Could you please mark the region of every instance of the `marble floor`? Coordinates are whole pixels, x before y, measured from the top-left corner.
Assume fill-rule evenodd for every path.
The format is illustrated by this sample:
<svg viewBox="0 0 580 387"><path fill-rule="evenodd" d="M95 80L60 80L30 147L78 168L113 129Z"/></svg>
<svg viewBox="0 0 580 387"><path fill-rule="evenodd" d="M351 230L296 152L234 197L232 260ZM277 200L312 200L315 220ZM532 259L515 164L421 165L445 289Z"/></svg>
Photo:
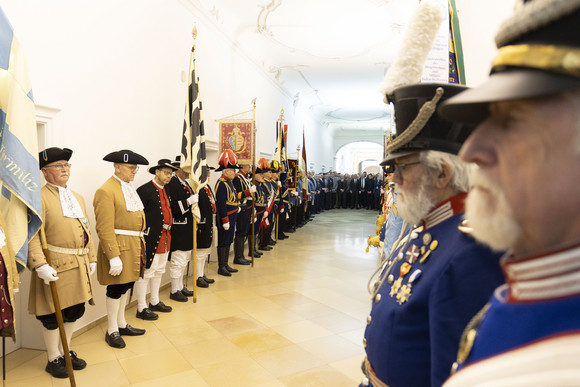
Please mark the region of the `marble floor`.
<svg viewBox="0 0 580 387"><path fill-rule="evenodd" d="M367 280L378 263L376 250L365 253L367 236L375 231L376 212L364 210L331 210L318 215L310 222L255 261L254 267L235 265L241 271L228 278L216 275L217 263L210 263L208 276L217 280L207 289L198 289L197 302L180 303L169 300L169 289L165 288L160 295L163 301L174 308L173 312L161 315L157 321L147 322L135 318L135 307L129 308L126 314L129 324L148 330L142 337L125 337L126 349L113 349L104 342L106 321L73 338L71 348L88 362L87 369L75 372L76 386L221 386L356 386L361 380L360 364L364 356L362 340L367 315L370 309L370 300L366 290ZM68 386L68 379L53 379L44 370L47 359L44 351L21 349L7 356L6 386Z"/></svg>

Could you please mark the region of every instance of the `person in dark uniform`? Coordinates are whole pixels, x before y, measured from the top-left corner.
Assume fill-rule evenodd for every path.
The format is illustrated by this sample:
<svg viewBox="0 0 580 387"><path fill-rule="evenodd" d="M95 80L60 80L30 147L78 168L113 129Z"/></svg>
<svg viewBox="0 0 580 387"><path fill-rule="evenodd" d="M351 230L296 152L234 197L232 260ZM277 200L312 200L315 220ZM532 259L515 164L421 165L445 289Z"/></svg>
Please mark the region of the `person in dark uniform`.
<svg viewBox="0 0 580 387"><path fill-rule="evenodd" d="M277 236L279 240L283 240L289 237L283 232L285 231L289 205L289 191L287 181L283 182L281 179L281 175L283 172L283 165L275 160L271 163L272 167L272 178L276 185L277 195L274 210L274 217L273 221L277 222L276 229Z"/></svg>
<svg viewBox="0 0 580 387"><path fill-rule="evenodd" d="M165 272L171 245L171 228L173 219L169 197L164 187L171 180L173 171L179 169L171 164L171 159L160 159L158 164L149 168L149 173L154 174L154 179L140 186L137 191L144 206L147 227L144 233L145 237L146 249L144 270L135 285L135 291L138 303L136 317L146 320L157 320L159 315L153 311L165 313L171 312L172 308L164 304L159 298L159 292L162 276ZM150 302L148 308L146 301L147 288L150 284Z"/></svg>
<svg viewBox="0 0 580 387"><path fill-rule="evenodd" d="M211 247L213 243L213 231L214 217L217 212L217 208L214 194L208 183L199 191L199 200L200 220L197 226L197 255L196 259L197 265L197 276L196 285L202 288L206 288L216 280L209 278L205 275L205 268L211 251ZM208 176L206 181L210 181L211 170L216 169L208 165L207 172Z"/></svg>
<svg viewBox="0 0 580 387"><path fill-rule="evenodd" d="M383 161L393 173L398 195L398 211L405 220L417 226L400 241L398 246L379 268L369 283L372 305L364 337L366 356L363 367L366 376L362 384L398 386L440 386L448 376L455 357L463 328L485 303L503 277L499 265L499 254L480 244L460 229L464 210L464 201L468 187L468 166L455 155L471 126L458 126L451 132L452 125L426 109L420 109L424 103L432 104L463 91L466 87L447 84L419 84L397 88L386 96L395 106L396 125L399 141L393 140L387 148L387 158Z"/></svg>
<svg viewBox="0 0 580 387"><path fill-rule="evenodd" d="M30 240L27 265L32 271L29 299L29 312L36 315L43 327L42 331L49 361L44 369L55 378L68 378L68 372L66 367L49 283L55 281L62 313L67 342L69 346L74 330L75 322L85 314L85 301L94 306L91 276L96 268L96 257L84 200L80 195L70 189L67 184L70 177L71 166L68 162L74 152L66 148L51 147L39 153L40 168L47 183L41 190L43 227L46 234L47 248L51 253L51 265L49 265L42 249L39 233ZM74 371L84 369L88 363L78 357L74 351L69 352Z"/></svg>
<svg viewBox="0 0 580 387"><path fill-rule="evenodd" d="M249 265L251 262L244 257L244 247L245 241L248 236L250 231L250 227L252 207L252 193L256 192L255 188L252 184L250 179L251 165L242 163L241 168L232 181L237 192L237 195L241 210L238 214L236 223L236 227L234 243L234 264Z"/></svg>
<svg viewBox="0 0 580 387"><path fill-rule="evenodd" d="M148 161L142 156L129 150L121 150L107 154L102 160L114 163L114 175L105 182L95 193L93 203L96 221L96 231L99 238L99 244L97 256L97 269L98 279L101 284L107 286L106 293L106 301L108 324L105 340L111 347L123 349L126 345L122 337L124 335L130 336L143 335L146 330L131 327L125 320L125 311L127 291L133 287L134 283L139 277L140 269L145 252L145 244L143 238L143 231L145 227L145 215L143 211L143 205L135 189L131 184L138 170L138 165L148 165Z"/></svg>
<svg viewBox="0 0 580 387"><path fill-rule="evenodd" d="M215 191L217 211L218 247L217 245L218 259L218 275L231 276L230 274L239 270L231 268L228 264L229 250L234 238L237 216L240 209L236 191L232 181L236 174L235 170L241 168L237 163L237 159L233 151L228 149L222 152L218 161L219 166L215 171L222 171L222 175L218 180L215 187Z"/></svg>
<svg viewBox="0 0 580 387"><path fill-rule="evenodd" d="M498 250L509 249L500 262L507 282L495 291L489 302L466 327L457 356L457 371L444 386L572 386L580 384L580 219L577 212L580 207L580 114L580 33L580 3L567 0L535 1L519 3L513 16L504 22L496 36L498 48L489 79L480 86L460 94L440 106L440 115L457 123L468 122L477 124L460 151L461 158L478 166L467 201L466 217L476 239Z"/></svg>
<svg viewBox="0 0 580 387"><path fill-rule="evenodd" d="M261 158L258 162L255 173L257 192L255 206L256 204L255 213L255 220L256 244L260 250L267 251L271 250L272 248L266 244L261 243L263 242L265 230L269 225L268 218L268 212L270 193L269 186L265 181L265 174L270 170L270 165L265 158ZM263 253L258 251L259 255Z"/></svg>
<svg viewBox="0 0 580 387"><path fill-rule="evenodd" d="M275 205L278 189L276 182L273 180L272 169L272 164L268 163L268 168L264 170L263 174L264 180L262 184L264 191L266 194L266 204L267 202L266 210L264 214L261 226L260 243L260 250L271 250L271 246L275 245L275 241L273 241L271 236L275 220L274 211L275 213Z"/></svg>
<svg viewBox="0 0 580 387"><path fill-rule="evenodd" d="M170 299L180 302L186 302L189 297L193 296L193 292L185 287L183 281L183 276L187 266L191 260L193 251L193 219L191 206L198 201L199 196L195 194L188 182L189 172L179 168L181 156L179 155L172 163L177 169L169 182L164 187L167 194L170 199L173 221L171 229L171 241L169 261L169 268L171 283Z"/></svg>

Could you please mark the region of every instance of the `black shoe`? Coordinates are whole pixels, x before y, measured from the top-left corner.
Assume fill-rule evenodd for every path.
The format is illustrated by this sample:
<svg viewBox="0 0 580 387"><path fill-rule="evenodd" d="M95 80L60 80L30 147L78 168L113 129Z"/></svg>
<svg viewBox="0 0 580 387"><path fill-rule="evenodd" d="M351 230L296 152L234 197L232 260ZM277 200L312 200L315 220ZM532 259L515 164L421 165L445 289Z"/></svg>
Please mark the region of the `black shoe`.
<svg viewBox="0 0 580 387"><path fill-rule="evenodd" d="M279 236L278 234L278 239L281 240L288 239L288 236L284 234L280 234Z"/></svg>
<svg viewBox="0 0 580 387"><path fill-rule="evenodd" d="M234 264L243 265L250 265L251 261L249 261L244 258L234 258L233 262Z"/></svg>
<svg viewBox="0 0 580 387"><path fill-rule="evenodd" d="M105 337L105 339L106 343L110 346L114 348L124 348L126 345L122 337L121 337L119 332L116 331L109 335L107 331Z"/></svg>
<svg viewBox="0 0 580 387"><path fill-rule="evenodd" d="M223 267L219 267L217 273L219 275L228 276L232 276L232 275L226 268L222 266Z"/></svg>
<svg viewBox="0 0 580 387"><path fill-rule="evenodd" d="M234 273L239 271L238 270L231 267L227 264L225 265L226 271L227 269L230 273Z"/></svg>
<svg viewBox="0 0 580 387"><path fill-rule="evenodd" d="M182 294L188 297L192 297L193 295L193 291L189 290L185 287L184 287L181 289L181 293L184 293Z"/></svg>
<svg viewBox="0 0 580 387"><path fill-rule="evenodd" d="M266 244L269 245L273 246L277 243L275 241L271 239L272 240L267 241Z"/></svg>
<svg viewBox="0 0 580 387"><path fill-rule="evenodd" d="M259 249L265 251L269 251L273 249L270 246L266 245L262 246L260 246Z"/></svg>
<svg viewBox="0 0 580 387"><path fill-rule="evenodd" d="M209 286L209 284L202 278L204 277L199 277L196 282L196 286L202 288L208 288Z"/></svg>
<svg viewBox="0 0 580 387"><path fill-rule="evenodd" d="M215 280L213 279L207 278L204 274L203 277L202 277L206 283L211 284L215 282Z"/></svg>
<svg viewBox="0 0 580 387"><path fill-rule="evenodd" d="M64 379L64 378L68 378L68 372L66 366L64 357L60 356L52 361L48 361L46 366L45 371L49 373L52 377Z"/></svg>
<svg viewBox="0 0 580 387"><path fill-rule="evenodd" d="M119 328L119 334L122 336L137 336L144 335L146 331L147 330L143 329L135 328L127 324L125 328Z"/></svg>
<svg viewBox="0 0 580 387"><path fill-rule="evenodd" d="M86 361L82 359L78 358L76 352L71 350L72 351L69 351L70 356L73 369L74 370L80 370L84 369L87 365Z"/></svg>
<svg viewBox="0 0 580 387"><path fill-rule="evenodd" d="M169 298L175 301L182 302L187 302L188 300L187 296L180 290L179 290L174 293L170 293L170 294Z"/></svg>
<svg viewBox="0 0 580 387"><path fill-rule="evenodd" d="M172 307L166 305L161 301L155 305L151 305L153 304L149 303L149 309L160 312L165 313L171 312L172 311Z"/></svg>
<svg viewBox="0 0 580 387"><path fill-rule="evenodd" d="M157 320L159 316L148 308L144 308L141 312L137 311L136 313L136 317L144 320L151 321Z"/></svg>

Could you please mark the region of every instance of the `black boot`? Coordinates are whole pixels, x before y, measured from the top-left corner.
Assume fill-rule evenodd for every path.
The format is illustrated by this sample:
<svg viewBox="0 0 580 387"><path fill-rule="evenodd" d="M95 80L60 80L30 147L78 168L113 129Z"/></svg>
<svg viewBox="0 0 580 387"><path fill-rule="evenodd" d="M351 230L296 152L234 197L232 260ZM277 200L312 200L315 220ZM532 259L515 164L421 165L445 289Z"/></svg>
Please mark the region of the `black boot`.
<svg viewBox="0 0 580 387"><path fill-rule="evenodd" d="M233 263L236 264L245 265L249 265L251 262L246 259L243 254L244 244L244 239L246 239L242 236L239 237L237 235L234 240L234 258Z"/></svg>
<svg viewBox="0 0 580 387"><path fill-rule="evenodd" d="M226 268L229 250L229 246L219 246L217 247L218 259L218 272L216 272L220 275L227 276L231 276L231 273Z"/></svg>
<svg viewBox="0 0 580 387"><path fill-rule="evenodd" d="M260 258L263 254L257 250L257 243L255 243L254 248L254 258ZM251 243L252 243L251 239L250 238L248 245L248 256L251 257L252 249Z"/></svg>
<svg viewBox="0 0 580 387"><path fill-rule="evenodd" d="M231 273L234 273L239 271L229 266L228 262L229 258L230 245L223 247L224 251L224 265L225 269Z"/></svg>

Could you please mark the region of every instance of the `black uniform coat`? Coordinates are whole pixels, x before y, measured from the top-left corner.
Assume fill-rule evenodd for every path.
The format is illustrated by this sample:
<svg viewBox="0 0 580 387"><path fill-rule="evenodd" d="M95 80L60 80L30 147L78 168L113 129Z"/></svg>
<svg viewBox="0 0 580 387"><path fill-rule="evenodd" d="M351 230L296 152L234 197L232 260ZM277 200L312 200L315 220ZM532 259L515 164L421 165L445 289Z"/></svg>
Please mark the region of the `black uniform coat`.
<svg viewBox="0 0 580 387"><path fill-rule="evenodd" d="M193 218L190 206L186 200L194 193L190 186L186 187L187 182L182 183L177 176L173 176L168 184L164 187L169 198L173 217L173 224L171 230L171 252L178 250L183 251L188 251L193 249ZM191 191L187 191L188 187Z"/></svg>
<svg viewBox="0 0 580 387"><path fill-rule="evenodd" d="M199 191L199 200L198 204L200 209L201 219L197 226L197 248L203 249L212 247L213 233L213 217L215 210L215 199L212 191L210 187L207 185Z"/></svg>
<svg viewBox="0 0 580 387"><path fill-rule="evenodd" d="M149 181L136 189L144 206L144 210L147 226L144 232L144 236L146 247L146 251L145 255L146 259L146 268L150 268L160 240L163 228L164 221L159 192L153 181Z"/></svg>

